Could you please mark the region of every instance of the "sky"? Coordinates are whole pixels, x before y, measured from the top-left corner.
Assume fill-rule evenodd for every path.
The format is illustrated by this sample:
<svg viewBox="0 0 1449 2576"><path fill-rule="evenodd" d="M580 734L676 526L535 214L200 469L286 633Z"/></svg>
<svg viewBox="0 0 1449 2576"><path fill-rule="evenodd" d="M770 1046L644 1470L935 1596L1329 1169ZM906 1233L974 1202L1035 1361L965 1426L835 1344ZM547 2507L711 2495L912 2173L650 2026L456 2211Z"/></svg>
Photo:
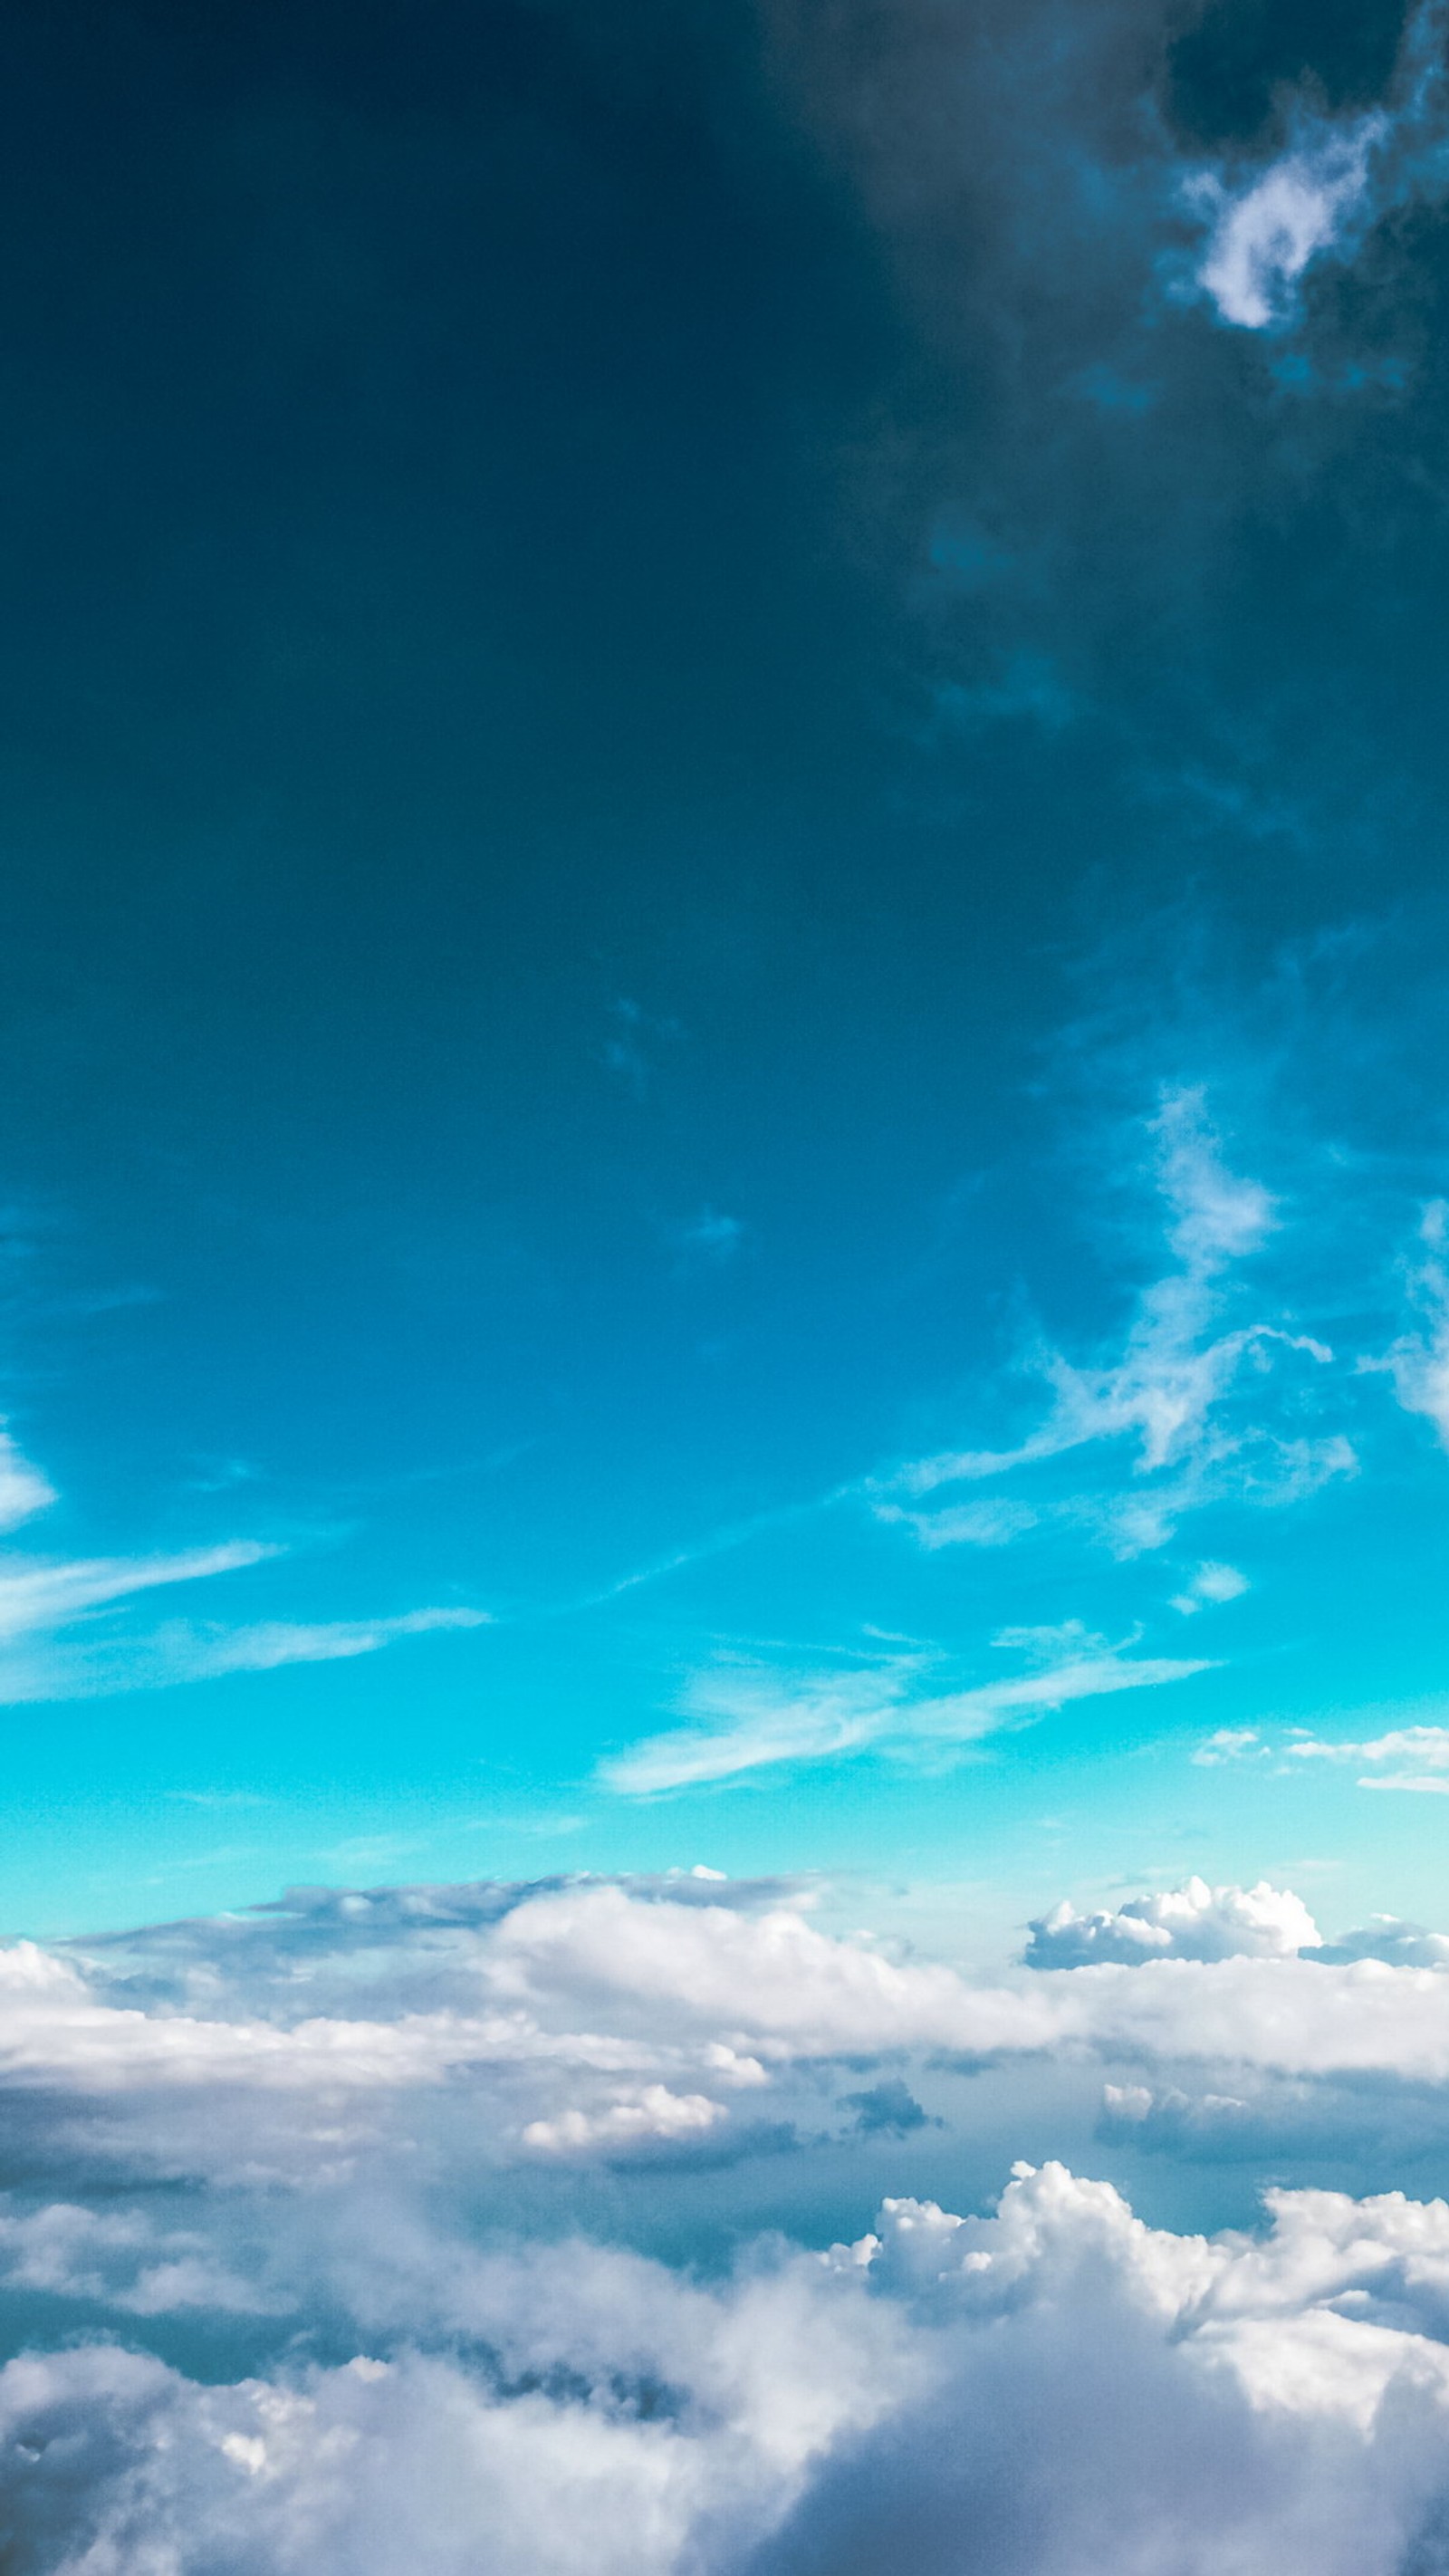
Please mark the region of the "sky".
<svg viewBox="0 0 1449 2576"><path fill-rule="evenodd" d="M0 1679L8 1736L3 1922L33 1934L267 1900L286 1882L627 1868L811 1869L959 1889L960 1938L999 1949L1040 1904L1144 1879L1310 1871L1330 1913L1432 1905L1449 1735L1351 1754L1444 1722L1440 1572L1449 1520L1443 969L1444 234L1449 114L1434 10L736 7L247 8L16 9L5 32L5 1191L7 1494Z"/></svg>
<svg viewBox="0 0 1449 2576"><path fill-rule="evenodd" d="M0 732L6 925L0 945L0 1729L0 2559L34 2576L985 2576L1440 2576L1449 2563L1449 1670L1449 881L1449 12L1435 0L226 0L13 0L0 25Z"/></svg>

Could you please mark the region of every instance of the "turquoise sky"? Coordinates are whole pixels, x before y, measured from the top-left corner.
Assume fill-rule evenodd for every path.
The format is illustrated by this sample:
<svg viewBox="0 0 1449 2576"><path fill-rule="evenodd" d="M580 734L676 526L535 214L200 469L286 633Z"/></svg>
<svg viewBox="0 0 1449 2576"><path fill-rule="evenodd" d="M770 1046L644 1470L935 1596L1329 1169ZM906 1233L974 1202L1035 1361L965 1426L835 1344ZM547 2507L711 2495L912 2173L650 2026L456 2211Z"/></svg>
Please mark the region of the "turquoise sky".
<svg viewBox="0 0 1449 2576"><path fill-rule="evenodd" d="M1042 1906L1182 1879L1288 1880L1328 1927L1438 1906L1449 1773L1449 1091L1445 1091L1446 259L1438 71L1397 7L1077 20L1039 80L957 30L946 92L927 28L882 68L813 19L734 6L303 8L18 8L3 34L3 347L4 1212L3 1929L60 1932L263 1901L283 1886L678 1867L822 1872L846 1921L932 1922L942 1948L1000 1950Z"/></svg>

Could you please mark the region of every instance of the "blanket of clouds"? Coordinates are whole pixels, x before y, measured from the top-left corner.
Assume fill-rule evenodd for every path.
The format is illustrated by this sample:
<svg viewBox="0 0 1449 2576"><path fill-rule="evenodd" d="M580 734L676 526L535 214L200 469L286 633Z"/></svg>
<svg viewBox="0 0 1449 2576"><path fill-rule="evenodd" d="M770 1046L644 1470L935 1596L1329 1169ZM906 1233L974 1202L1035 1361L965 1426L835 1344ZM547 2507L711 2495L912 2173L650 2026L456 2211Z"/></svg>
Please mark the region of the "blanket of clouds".
<svg viewBox="0 0 1449 2576"><path fill-rule="evenodd" d="M660 1880L293 1891L272 1907L53 1949L17 1942L0 1954L0 2056L7 2188L0 2209L0 2551L15 2576L247 2576L685 2569L1074 2576L1130 2570L1428 2576L1449 2549L1449 2202L1449 1973L1449 1943L1389 1921L1330 1944L1290 1891L1186 1884L1086 1918L1065 1907L1030 1927L1025 1960L977 1975L812 1923L818 1889L698 1872ZM1003 2120L1030 2132L1029 2160L1002 2150ZM1365 2188L1386 2161L1418 2188Z"/></svg>

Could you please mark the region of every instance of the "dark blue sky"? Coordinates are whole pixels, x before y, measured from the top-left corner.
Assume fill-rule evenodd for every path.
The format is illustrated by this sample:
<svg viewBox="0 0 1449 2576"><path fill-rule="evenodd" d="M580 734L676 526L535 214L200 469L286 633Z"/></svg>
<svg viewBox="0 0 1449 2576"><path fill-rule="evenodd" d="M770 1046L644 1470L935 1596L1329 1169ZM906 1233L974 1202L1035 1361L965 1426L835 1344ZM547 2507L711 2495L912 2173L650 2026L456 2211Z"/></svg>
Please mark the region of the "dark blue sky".
<svg viewBox="0 0 1449 2576"><path fill-rule="evenodd" d="M15 1513L13 1920L266 1895L279 1878L511 1865L550 1835L569 1861L880 1862L1036 1888L1029 1839L1052 1766L1140 1838L1129 1855L1084 1829L1083 1882L1207 1833L1235 1876L1299 1848L1296 1815L1245 1858L1228 1785L1178 1758L1207 1729L1430 1703L1446 1503L1432 1205L1445 1183L1446 122L1429 23L1397 8L693 5L47 6L6 14L0 104L0 691L7 933L0 956L11 1437L57 1491L42 1520ZM957 1523L912 1519L932 1458L1019 1450L1039 1434L1051 1351L1119 1391L1091 1428L1124 1495L1174 1476L1172 1505L1130 1539L1039 1445L1013 1474L1059 1479L971 1522L982 1467L946 1482ZM640 1739L764 1724L738 1793L627 1769ZM946 1768L938 1703L1021 1682L1003 1746ZM1430 1864L1436 1798L1363 1802L1325 1762L1345 1851L1368 1803ZM1167 1731L1181 1743L1138 1814L1117 1766ZM1208 1238L1233 1173L1262 1184L1262 1222ZM1134 1446L1168 1377L1187 1413L1158 1458ZM1197 1302L1152 1343L1173 1275ZM1261 1252L1240 1315L1222 1281Z"/></svg>

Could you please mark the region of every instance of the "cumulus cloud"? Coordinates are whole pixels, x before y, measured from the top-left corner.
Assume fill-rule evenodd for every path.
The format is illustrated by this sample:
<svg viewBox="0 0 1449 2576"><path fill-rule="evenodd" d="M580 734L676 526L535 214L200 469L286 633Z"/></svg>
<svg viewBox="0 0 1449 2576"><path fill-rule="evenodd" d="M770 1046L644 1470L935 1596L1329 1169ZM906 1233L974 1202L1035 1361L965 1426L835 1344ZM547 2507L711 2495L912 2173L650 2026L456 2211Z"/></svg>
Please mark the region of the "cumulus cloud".
<svg viewBox="0 0 1449 2576"><path fill-rule="evenodd" d="M1202 1767L1217 1767L1268 1752L1256 1729L1246 1727L1217 1729L1194 1749L1189 1759L1196 1765Z"/></svg>
<svg viewBox="0 0 1449 2576"><path fill-rule="evenodd" d="M591 2112L571 2108L552 2118L532 2121L521 2130L523 2146L544 2154L566 2155L663 2143L698 2140L727 2116L724 2105L702 2094L679 2095L658 2084L645 2087L635 2098L623 2097Z"/></svg>
<svg viewBox="0 0 1449 2576"><path fill-rule="evenodd" d="M1230 1885L1213 1888L1196 1875L1179 1889L1136 1897L1115 1912L1078 1913L1065 1899L1049 1914L1031 1924L1025 1964L1038 1969L1074 1968L1102 1960L1136 1965L1150 1958L1214 1960L1232 1957L1289 1957L1321 1945L1322 1935L1299 1897L1262 1881L1248 1889Z"/></svg>
<svg viewBox="0 0 1449 2576"><path fill-rule="evenodd" d="M1394 1916L1374 1916L1368 1924L1339 1934L1331 1945L1324 1945L1323 1958L1339 1962L1371 1957L1397 1966L1443 1969L1449 1966L1449 1936L1428 1931L1424 1926Z"/></svg>
<svg viewBox="0 0 1449 2576"><path fill-rule="evenodd" d="M60 1957L22 1943L0 1953L0 2078L12 2099L67 2100L154 2128L174 2157L189 2098L204 2171L246 2163L250 2121L270 2140L304 2132L323 2096L334 2146L435 2097L473 2102L475 2152L506 2162L537 2122L533 2141L613 2148L632 2127L713 2122L838 2059L854 2063L902 2052L1002 2063L1031 2057L1217 2063L1307 2077L1379 2074L1417 2084L1449 2082L1449 1983L1410 1950L1314 1953L1315 1925L1289 1890L1188 1887L1093 1918L1059 1910L1034 1929L1032 1963L1071 1967L1072 1974L978 1976L823 1931L770 1887L734 1892L714 1882L631 1884L579 1878L514 1889L414 1891L412 1910L299 1906L270 1920L167 1927Z"/></svg>
<svg viewBox="0 0 1449 2576"><path fill-rule="evenodd" d="M155 1927L56 1954L25 1942L0 1950L0 2072L12 2188L0 2197L0 2314L19 2349L0 2373L0 2551L19 2576L74 2566L369 2576L703 2568L728 2576L921 2567L942 2576L1075 2576L1129 2566L1281 2567L1295 2576L1392 2576L1435 2563L1449 2417L1449 2208L1396 2191L1269 2190L1259 2224L1209 2235L1145 2226L1118 2190L1038 2154L984 2215L957 2215L920 2181L966 2150L974 2091L1014 2062L1105 2088L1100 2133L1118 2154L1204 2159L1365 2153L1442 2153L1449 2127L1449 1943L1390 1918L1300 1957L1312 1921L1287 1890L1205 1885L1035 1927L1065 1973L976 1975L820 1929L788 1886L684 1875L674 1879L299 1892L250 1916ZM692 2244L692 2176L749 2156L785 2177L787 2225L703 2273L598 2240L632 2194L659 2238ZM898 2176L873 2225L830 2246L802 2181L818 2148L838 2208L844 2173ZM829 2150L791 2121L811 2103ZM181 2329L208 2366L175 2367Z"/></svg>
<svg viewBox="0 0 1449 2576"><path fill-rule="evenodd" d="M1274 2193L1257 2236L1182 2236L1144 2225L1114 2189L1053 2164L1019 2166L992 2216L964 2219L927 2200L887 2199L870 2234L821 2256L776 2250L712 2289L685 2282L662 2266L584 2247L458 2265L444 2302L435 2302L425 2248L413 2248L417 2305L467 2322L466 2348L402 2342L377 2317L345 2361L293 2364L209 2386L114 2343L27 2354L0 2372L7 2562L22 2576L64 2565L227 2567L242 2576L491 2569L504 2576L712 2567L722 2576L846 2568L875 2576L906 2563L940 2576L1074 2576L1126 2566L1279 2567L1289 2576L1394 2576L1439 2528L1449 2377L1444 2348L1449 2210L1392 2195L1356 2202L1334 2192Z"/></svg>

